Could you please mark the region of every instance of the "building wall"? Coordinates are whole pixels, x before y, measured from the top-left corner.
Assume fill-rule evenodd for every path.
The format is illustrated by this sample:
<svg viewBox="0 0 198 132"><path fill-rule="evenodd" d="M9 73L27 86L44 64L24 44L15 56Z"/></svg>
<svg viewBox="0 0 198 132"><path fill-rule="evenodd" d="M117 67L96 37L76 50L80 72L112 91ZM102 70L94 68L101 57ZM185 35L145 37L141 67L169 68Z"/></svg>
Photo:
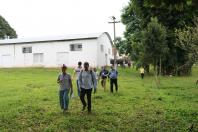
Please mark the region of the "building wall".
<svg viewBox="0 0 198 132"><path fill-rule="evenodd" d="M0 45L0 67L12 67L14 64L14 45Z"/></svg>
<svg viewBox="0 0 198 132"><path fill-rule="evenodd" d="M63 63L70 67L74 67L77 66L77 61L85 62L85 61L89 62L91 67L100 67L106 65L110 65L110 60L112 57L112 48L111 41L105 32L101 36L96 39L72 40L74 41L61 41L33 43L13 44L8 44L4 45L0 44L0 67L41 67L39 66L46 67L56 67L62 65ZM78 44L81 43L82 45L82 51L70 51L70 44ZM32 53L23 53L22 51L23 47L32 47ZM103 45L103 51L101 51L101 45Z"/></svg>
<svg viewBox="0 0 198 132"><path fill-rule="evenodd" d="M98 46L98 52L97 56L98 66L100 67L106 65L108 65L109 67L110 63L110 59L114 58L113 57L112 54L112 48L111 41L106 34L102 34L98 39L98 43L97 48ZM101 45L103 45L103 52L101 49Z"/></svg>
<svg viewBox="0 0 198 132"><path fill-rule="evenodd" d="M13 45L1 45L0 48L0 67L30 67L34 66L34 67L38 66L51 67L56 67L63 64L57 63L59 58L60 61L61 56L66 58L65 59L63 63L64 63L70 67L72 67L76 66L78 61L82 61L83 62L87 61L89 62L91 66L97 66L97 39L90 39L86 40L81 40L52 42L35 43L23 44L19 44L15 45L15 60L14 57L14 50ZM75 44L77 43L82 43L82 51L70 51L70 44ZM43 52L43 62L41 63L36 63L34 62L34 58L35 54L42 54ZM23 53L22 50L23 47L32 47L32 53ZM8 54L11 62L12 63L8 65L2 64L6 57L8 59ZM9 63L5 62L4 63L8 64Z"/></svg>

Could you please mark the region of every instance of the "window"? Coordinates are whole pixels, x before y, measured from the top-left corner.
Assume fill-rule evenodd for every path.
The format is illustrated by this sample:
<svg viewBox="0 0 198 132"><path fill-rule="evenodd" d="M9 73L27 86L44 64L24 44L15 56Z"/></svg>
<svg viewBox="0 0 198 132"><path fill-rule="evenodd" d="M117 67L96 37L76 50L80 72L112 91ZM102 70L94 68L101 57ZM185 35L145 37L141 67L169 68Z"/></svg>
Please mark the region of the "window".
<svg viewBox="0 0 198 132"><path fill-rule="evenodd" d="M32 53L32 47L22 47L22 53Z"/></svg>
<svg viewBox="0 0 198 132"><path fill-rule="evenodd" d="M78 45L78 49L82 49L82 45Z"/></svg>
<svg viewBox="0 0 198 132"><path fill-rule="evenodd" d="M33 60L34 64L39 64L43 63L44 60L43 55L44 57L43 53L34 53L33 56Z"/></svg>
<svg viewBox="0 0 198 132"><path fill-rule="evenodd" d="M70 47L70 51L82 51L82 44L78 43L80 44L71 44Z"/></svg>
<svg viewBox="0 0 198 132"><path fill-rule="evenodd" d="M102 53L104 50L104 45L100 45L100 49Z"/></svg>

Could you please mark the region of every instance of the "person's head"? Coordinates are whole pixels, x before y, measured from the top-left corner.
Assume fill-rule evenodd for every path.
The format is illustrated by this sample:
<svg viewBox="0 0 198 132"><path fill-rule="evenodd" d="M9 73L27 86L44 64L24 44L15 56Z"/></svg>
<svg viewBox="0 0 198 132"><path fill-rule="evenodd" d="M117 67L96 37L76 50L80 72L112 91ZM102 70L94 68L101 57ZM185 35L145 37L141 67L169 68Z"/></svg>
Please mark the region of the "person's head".
<svg viewBox="0 0 198 132"><path fill-rule="evenodd" d="M87 70L89 69L89 63L88 62L84 62L84 69Z"/></svg>
<svg viewBox="0 0 198 132"><path fill-rule="evenodd" d="M65 73L66 73L67 67L64 63L61 68L62 72Z"/></svg>
<svg viewBox="0 0 198 132"><path fill-rule="evenodd" d="M79 68L80 67L82 66L82 62L79 61L78 64Z"/></svg>
<svg viewBox="0 0 198 132"><path fill-rule="evenodd" d="M97 68L93 68L93 71L96 72L97 72Z"/></svg>
<svg viewBox="0 0 198 132"><path fill-rule="evenodd" d="M112 71L114 68L114 66L111 66Z"/></svg>

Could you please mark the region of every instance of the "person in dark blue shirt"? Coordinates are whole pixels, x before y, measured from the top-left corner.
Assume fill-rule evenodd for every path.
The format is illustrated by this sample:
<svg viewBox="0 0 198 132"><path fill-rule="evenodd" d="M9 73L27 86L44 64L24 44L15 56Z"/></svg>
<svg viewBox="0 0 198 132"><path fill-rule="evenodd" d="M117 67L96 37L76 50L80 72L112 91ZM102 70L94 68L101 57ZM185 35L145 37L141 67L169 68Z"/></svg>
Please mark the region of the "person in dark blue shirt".
<svg viewBox="0 0 198 132"><path fill-rule="evenodd" d="M118 90L118 86L117 82L118 72L112 65L111 68L109 72L110 84L110 90L113 94L113 83L115 85L116 93Z"/></svg>
<svg viewBox="0 0 198 132"><path fill-rule="evenodd" d="M105 66L103 67L102 68L102 69L99 75L101 79L101 84L104 89L105 92L106 89L106 81L108 77L109 73L109 72L106 68L106 66Z"/></svg>

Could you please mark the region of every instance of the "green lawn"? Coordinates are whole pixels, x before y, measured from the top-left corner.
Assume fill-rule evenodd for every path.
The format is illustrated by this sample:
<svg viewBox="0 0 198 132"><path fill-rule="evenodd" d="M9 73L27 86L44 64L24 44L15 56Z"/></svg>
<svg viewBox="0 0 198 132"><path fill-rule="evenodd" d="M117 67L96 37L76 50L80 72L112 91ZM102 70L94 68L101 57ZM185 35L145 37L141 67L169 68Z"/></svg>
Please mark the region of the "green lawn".
<svg viewBox="0 0 198 132"><path fill-rule="evenodd" d="M62 131L133 131L143 132L148 131L167 131L172 132L179 131L198 131L198 86L195 85L195 82L198 78L198 68L193 68L193 75L189 77L161 77L161 88L157 88L155 84L154 77L146 75L144 80L141 80L138 73L135 69L119 69L119 92L115 94L109 94L109 83L106 93L99 85L97 93L92 95L92 114L88 115L87 111L81 112L82 105L80 101L77 97L70 100L69 112L63 115L59 107L58 96L58 87L56 83L56 79L60 69L26 68L28 69L0 69L0 131ZM76 86L74 82L75 93L76 95ZM68 71L71 73L72 69Z"/></svg>

